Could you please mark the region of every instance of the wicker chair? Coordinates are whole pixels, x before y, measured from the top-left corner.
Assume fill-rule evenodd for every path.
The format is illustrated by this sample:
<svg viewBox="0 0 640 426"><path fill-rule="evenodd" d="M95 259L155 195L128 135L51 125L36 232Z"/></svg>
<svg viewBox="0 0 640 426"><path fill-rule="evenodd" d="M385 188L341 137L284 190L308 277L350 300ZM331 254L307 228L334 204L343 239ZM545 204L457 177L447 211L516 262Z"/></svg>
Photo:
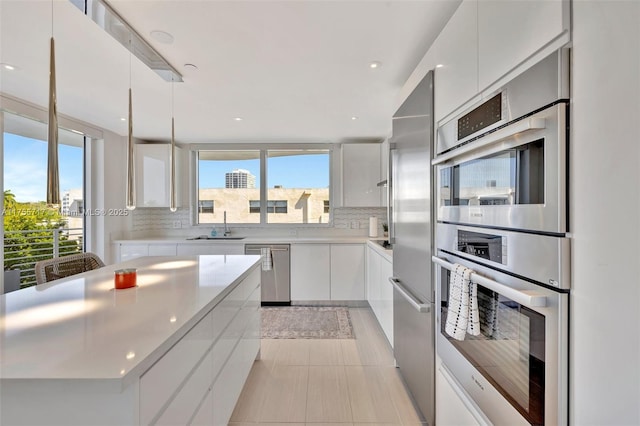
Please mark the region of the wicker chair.
<svg viewBox="0 0 640 426"><path fill-rule="evenodd" d="M41 284L58 279L88 271L100 268L105 266L104 262L95 254L89 252L55 258L37 262L35 265L36 284Z"/></svg>

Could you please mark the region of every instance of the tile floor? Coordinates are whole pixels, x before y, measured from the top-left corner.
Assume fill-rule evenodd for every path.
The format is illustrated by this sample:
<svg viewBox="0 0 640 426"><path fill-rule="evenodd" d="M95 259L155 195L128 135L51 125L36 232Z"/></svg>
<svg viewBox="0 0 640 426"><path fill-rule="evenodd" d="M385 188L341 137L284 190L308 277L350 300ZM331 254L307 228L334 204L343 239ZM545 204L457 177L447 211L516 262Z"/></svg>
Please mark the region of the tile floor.
<svg viewBox="0 0 640 426"><path fill-rule="evenodd" d="M232 416L230 426L278 425L367 425L420 425L420 420L394 366L391 350L370 308L350 308L350 314L356 339L262 339L261 360L255 362Z"/></svg>

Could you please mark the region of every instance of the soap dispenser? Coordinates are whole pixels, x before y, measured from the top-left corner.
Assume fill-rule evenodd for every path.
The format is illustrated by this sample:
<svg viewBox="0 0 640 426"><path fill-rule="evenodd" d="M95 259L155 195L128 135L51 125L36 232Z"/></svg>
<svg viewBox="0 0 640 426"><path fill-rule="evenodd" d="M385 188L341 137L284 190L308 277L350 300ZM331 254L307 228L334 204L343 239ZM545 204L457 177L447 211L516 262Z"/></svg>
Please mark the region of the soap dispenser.
<svg viewBox="0 0 640 426"><path fill-rule="evenodd" d="M211 238L212 237L216 237L217 236L217 232L215 227L213 227L210 233Z"/></svg>

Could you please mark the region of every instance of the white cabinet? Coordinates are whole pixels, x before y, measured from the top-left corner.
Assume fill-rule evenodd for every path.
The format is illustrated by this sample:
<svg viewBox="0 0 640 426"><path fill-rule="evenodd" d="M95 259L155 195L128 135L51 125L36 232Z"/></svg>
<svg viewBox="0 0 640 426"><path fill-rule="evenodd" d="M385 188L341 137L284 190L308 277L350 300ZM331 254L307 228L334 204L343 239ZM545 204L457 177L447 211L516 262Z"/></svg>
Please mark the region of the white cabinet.
<svg viewBox="0 0 640 426"><path fill-rule="evenodd" d="M365 301L365 252L363 244L291 244L291 301L321 301L326 300L353 301Z"/></svg>
<svg viewBox="0 0 640 426"><path fill-rule="evenodd" d="M170 144L142 144L140 143L135 145L136 189L136 199L138 207L169 207L170 159ZM181 204L181 182L179 169L180 169L181 150L176 147L176 193L178 206Z"/></svg>
<svg viewBox="0 0 640 426"><path fill-rule="evenodd" d="M134 243L132 244L119 244L118 262L120 262L150 255L149 254L149 244L140 244Z"/></svg>
<svg viewBox="0 0 640 426"><path fill-rule="evenodd" d="M389 278L393 276L393 268L392 263L381 256L380 269L380 276L379 311L378 319L385 334L392 348L394 343L393 330L393 289L392 285L389 281Z"/></svg>
<svg viewBox="0 0 640 426"><path fill-rule="evenodd" d="M567 37L561 44L567 43L569 36L569 0L521 1L487 0L478 0L478 29L479 89L482 90L488 86L564 33Z"/></svg>
<svg viewBox="0 0 640 426"><path fill-rule="evenodd" d="M314 300L330 300L331 260L331 252L329 244L291 244L291 299L295 301Z"/></svg>
<svg viewBox="0 0 640 426"><path fill-rule="evenodd" d="M226 254L233 255L244 254L244 244L222 243L199 242L190 244L186 243L178 244L177 249L177 255L181 256L186 255L222 255Z"/></svg>
<svg viewBox="0 0 640 426"><path fill-rule="evenodd" d="M363 244L331 244L331 265L330 296L331 300L365 300L365 250Z"/></svg>
<svg viewBox="0 0 640 426"><path fill-rule="evenodd" d="M377 143L347 143L342 145L342 191L343 201L342 205L345 207L374 207L381 206L381 189L376 185L382 180L381 173L381 144Z"/></svg>
<svg viewBox="0 0 640 426"><path fill-rule="evenodd" d="M177 244L166 243L168 244L149 244L148 249L148 256L175 256L177 253Z"/></svg>
<svg viewBox="0 0 640 426"><path fill-rule="evenodd" d="M391 346L393 347L393 288L389 281L389 277L393 274L392 262L372 248L368 246L367 253L367 300L372 310Z"/></svg>
<svg viewBox="0 0 640 426"><path fill-rule="evenodd" d="M464 0L453 15L432 46L437 64L434 77L435 113L435 121L438 121L474 97L478 92L478 61L477 0Z"/></svg>

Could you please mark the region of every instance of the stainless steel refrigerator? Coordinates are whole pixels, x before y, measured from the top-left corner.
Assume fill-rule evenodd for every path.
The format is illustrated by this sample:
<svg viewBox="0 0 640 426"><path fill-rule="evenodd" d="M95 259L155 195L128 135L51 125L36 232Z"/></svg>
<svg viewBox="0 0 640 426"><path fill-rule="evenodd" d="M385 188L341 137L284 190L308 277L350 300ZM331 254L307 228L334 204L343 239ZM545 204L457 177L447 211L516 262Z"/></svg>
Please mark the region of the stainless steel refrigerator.
<svg viewBox="0 0 640 426"><path fill-rule="evenodd" d="M394 354L397 366L415 402L428 424L434 425L435 401L434 366L435 362L434 323L434 300L432 262L432 194L433 170L431 165L433 140L433 71L430 71L401 106L393 117L390 157L390 241L393 245L393 277L389 280L394 287L393 313L394 319Z"/></svg>

